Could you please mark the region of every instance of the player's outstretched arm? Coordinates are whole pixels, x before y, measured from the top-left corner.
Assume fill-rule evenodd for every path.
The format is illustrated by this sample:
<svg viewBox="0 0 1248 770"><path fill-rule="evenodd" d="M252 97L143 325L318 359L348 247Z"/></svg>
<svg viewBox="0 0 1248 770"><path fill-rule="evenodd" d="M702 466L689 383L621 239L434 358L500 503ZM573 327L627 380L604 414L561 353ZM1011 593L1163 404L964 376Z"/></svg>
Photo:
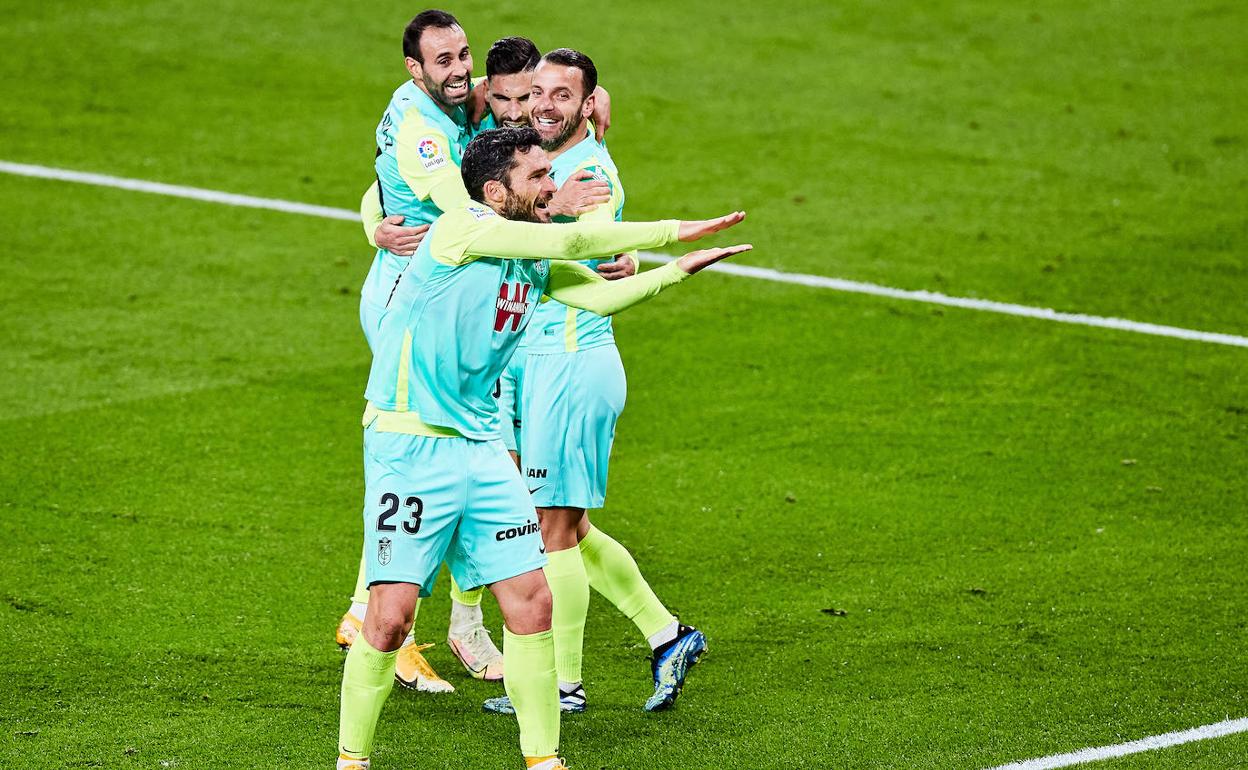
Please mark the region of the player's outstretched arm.
<svg viewBox="0 0 1248 770"><path fill-rule="evenodd" d="M462 253L473 256L525 259L580 260L609 256L633 250L659 247L678 241L694 241L733 226L744 219L745 212L735 212L715 219L695 221L664 220L655 222L613 222L583 221L567 224L539 224L491 217L488 224L478 229Z"/></svg>
<svg viewBox="0 0 1248 770"><path fill-rule="evenodd" d="M745 219L746 215L745 211L738 211L713 219L693 221L682 221L677 238L683 242L692 242L729 228L738 224Z"/></svg>
<svg viewBox="0 0 1248 770"><path fill-rule="evenodd" d="M564 304L584 309L599 315L610 315L647 300L713 263L751 249L750 245L745 244L730 247L709 249L690 253L659 268L614 281L609 281L578 262L559 262L551 264L551 272L546 291L552 298Z"/></svg>

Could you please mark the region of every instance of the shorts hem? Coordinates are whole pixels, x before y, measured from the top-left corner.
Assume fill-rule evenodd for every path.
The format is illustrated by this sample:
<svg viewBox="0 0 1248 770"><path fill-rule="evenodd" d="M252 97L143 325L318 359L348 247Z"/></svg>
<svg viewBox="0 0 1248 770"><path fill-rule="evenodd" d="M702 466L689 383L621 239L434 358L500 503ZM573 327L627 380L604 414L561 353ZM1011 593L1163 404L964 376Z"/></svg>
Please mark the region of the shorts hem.
<svg viewBox="0 0 1248 770"><path fill-rule="evenodd" d="M605 495L592 498L579 498L571 496L564 497L552 495L545 495L541 496L533 495L533 504L535 508L579 508L587 510L602 508L605 503ZM549 502L556 499L561 502Z"/></svg>
<svg viewBox="0 0 1248 770"><path fill-rule="evenodd" d="M481 573L477 585L471 587L460 585L461 590L467 591L478 587L487 586L493 583L512 578L545 567L547 563L547 557L543 554L539 557L519 566L511 566L499 569L491 572Z"/></svg>

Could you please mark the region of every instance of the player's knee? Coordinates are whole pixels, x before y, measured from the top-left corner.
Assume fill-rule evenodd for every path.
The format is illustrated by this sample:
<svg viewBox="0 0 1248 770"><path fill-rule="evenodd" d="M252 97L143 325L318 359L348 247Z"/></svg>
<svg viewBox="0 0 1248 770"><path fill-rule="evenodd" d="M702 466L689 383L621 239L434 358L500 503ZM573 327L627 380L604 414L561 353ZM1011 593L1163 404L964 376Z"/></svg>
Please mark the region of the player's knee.
<svg viewBox="0 0 1248 770"><path fill-rule="evenodd" d="M371 607L367 617L366 631L372 631L368 635L369 643L378 649L388 651L396 649L401 645L411 627L412 621L411 617L402 613L398 608L389 608L375 613Z"/></svg>
<svg viewBox="0 0 1248 770"><path fill-rule="evenodd" d="M543 632L551 629L552 597L545 580L531 582L522 594L516 597L517 601L505 613L508 628L514 633L524 635Z"/></svg>
<svg viewBox="0 0 1248 770"><path fill-rule="evenodd" d="M545 581L541 581L535 587L528 603L532 619L539 622L544 621L548 626L552 613L553 600L549 587Z"/></svg>
<svg viewBox="0 0 1248 770"><path fill-rule="evenodd" d="M568 508L539 508L538 510L543 542L548 551L558 551L576 547L578 543L577 532L580 522L584 516L584 511L580 509Z"/></svg>
<svg viewBox="0 0 1248 770"><path fill-rule="evenodd" d="M552 601L549 589L543 584L542 588L532 596L526 604L519 624L524 630L519 632L527 634L544 632L552 628Z"/></svg>

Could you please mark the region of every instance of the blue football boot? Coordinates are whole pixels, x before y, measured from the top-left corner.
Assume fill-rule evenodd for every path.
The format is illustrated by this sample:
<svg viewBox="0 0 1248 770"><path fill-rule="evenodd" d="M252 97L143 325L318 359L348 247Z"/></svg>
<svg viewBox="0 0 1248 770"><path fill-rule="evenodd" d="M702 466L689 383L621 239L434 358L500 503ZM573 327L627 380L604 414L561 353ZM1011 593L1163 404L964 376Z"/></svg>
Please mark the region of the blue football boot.
<svg viewBox="0 0 1248 770"><path fill-rule="evenodd" d="M670 707L680 694L689 669L698 661L707 648L706 639L702 632L691 626L680 625L675 639L657 648L651 660L655 691L643 706L645 711L651 712L664 710Z"/></svg>
<svg viewBox="0 0 1248 770"><path fill-rule="evenodd" d="M560 711L564 713L581 713L587 710L587 700L585 691L582 685L578 685L575 689L569 692L560 691ZM505 695L485 700L482 707L486 712L510 715L516 713L509 697Z"/></svg>

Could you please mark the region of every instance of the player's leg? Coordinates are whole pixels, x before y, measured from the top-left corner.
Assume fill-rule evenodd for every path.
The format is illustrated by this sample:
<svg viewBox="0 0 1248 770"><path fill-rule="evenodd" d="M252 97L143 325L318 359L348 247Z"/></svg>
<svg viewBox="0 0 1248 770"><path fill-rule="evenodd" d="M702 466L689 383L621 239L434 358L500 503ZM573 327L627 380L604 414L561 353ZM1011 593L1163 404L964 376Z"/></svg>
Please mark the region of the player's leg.
<svg viewBox="0 0 1248 770"><path fill-rule="evenodd" d="M583 711L587 702L582 681L583 638L589 599L589 583L577 544L577 530L586 508L601 506L605 498L608 459L616 421L623 408L626 391L623 369L614 345L576 352L528 356L525 375L522 428L526 483L537 507L548 557L547 578L553 598L553 621L562 708L567 711Z"/></svg>
<svg viewBox="0 0 1248 770"><path fill-rule="evenodd" d="M551 596L541 569L489 585L504 616L504 651L505 665L509 674L503 682L519 726L521 750L529 767L541 766L558 756L560 723L554 641L551 629Z"/></svg>
<svg viewBox="0 0 1248 770"><path fill-rule="evenodd" d="M552 625L555 640L556 662L562 710L570 712L584 711L587 703L583 683L582 668L584 633L589 603L590 584L577 542L577 532L580 521L585 518L585 509L572 507L546 507L537 509L547 554L546 577L553 598Z"/></svg>
<svg viewBox="0 0 1248 770"><path fill-rule="evenodd" d="M440 693L454 691L453 686L438 675L421 652L432 645L419 645L409 636L399 656L395 676L404 686L424 692ZM369 591L366 576L366 554L363 554L357 574L357 580L348 611L342 616L336 631L336 643L344 650L348 649L357 637L367 614ZM380 325L380 319L385 307L371 300L367 285L361 299L360 312L361 326L371 351L375 331ZM420 600L418 596L413 613L414 618L418 615ZM379 264L375 261L372 269L377 270Z"/></svg>
<svg viewBox="0 0 1248 770"><path fill-rule="evenodd" d="M489 585L504 615L504 663L507 673L504 683L519 723L523 753L531 766L560 767L557 760L559 714L557 680L554 668L554 643L550 628L550 595L541 569L545 564L537 518L528 492L501 442L477 442L468 472L473 482L464 516L447 558L452 574L461 586Z"/></svg>
<svg viewBox="0 0 1248 770"><path fill-rule="evenodd" d="M582 555L591 587L606 598L633 622L645 638L653 651L651 671L655 690L643 706L648 712L669 708L679 696L690 667L696 664L706 649L705 636L697 628L680 624L659 599L643 576L630 552L603 531L589 523L587 518L583 527L579 549Z"/></svg>
<svg viewBox="0 0 1248 770"><path fill-rule="evenodd" d="M655 690L644 706L648 711L669 707L679 694L688 670L705 648L705 639L697 629L681 626L654 593L627 549L601 531L591 526L585 515L577 521L577 538L583 542L578 549L590 586L603 595L635 623L654 651L651 674ZM625 399L626 381L617 348L611 345L577 353L577 369L573 372L576 402L581 405L575 420L581 425L580 464L568 464L564 472L574 483L565 483L560 495L572 505L584 502L586 508L600 508L605 499L608 461L616 423ZM584 485L582 490L574 484L577 479ZM556 594L556 616L558 612L558 598Z"/></svg>
<svg viewBox="0 0 1248 770"><path fill-rule="evenodd" d="M363 510L366 580L370 588L370 605L361 630L351 646L344 669L340 716L339 767L367 767L378 717L393 684L421 592L427 594L453 538L464 503L465 440L431 438L378 432L369 426L364 438L365 502Z"/></svg>
<svg viewBox="0 0 1248 770"><path fill-rule="evenodd" d="M347 650L358 635L366 616L369 598L369 591L366 578L366 558L362 555L357 576L357 582L351 598L351 605L340 621L336 634L336 641L340 648ZM418 617L420 602L418 597L414 613Z"/></svg>
<svg viewBox="0 0 1248 770"><path fill-rule="evenodd" d="M595 526L586 518L578 549L582 556L590 586L633 622L653 649L676 637L677 620L657 596L642 574L632 555L623 545Z"/></svg>
<svg viewBox="0 0 1248 770"><path fill-rule="evenodd" d="M395 668L398 651L410 629L420 586L404 583L376 585L373 607L347 655L341 688L338 769L368 767L378 718L395 680Z"/></svg>

